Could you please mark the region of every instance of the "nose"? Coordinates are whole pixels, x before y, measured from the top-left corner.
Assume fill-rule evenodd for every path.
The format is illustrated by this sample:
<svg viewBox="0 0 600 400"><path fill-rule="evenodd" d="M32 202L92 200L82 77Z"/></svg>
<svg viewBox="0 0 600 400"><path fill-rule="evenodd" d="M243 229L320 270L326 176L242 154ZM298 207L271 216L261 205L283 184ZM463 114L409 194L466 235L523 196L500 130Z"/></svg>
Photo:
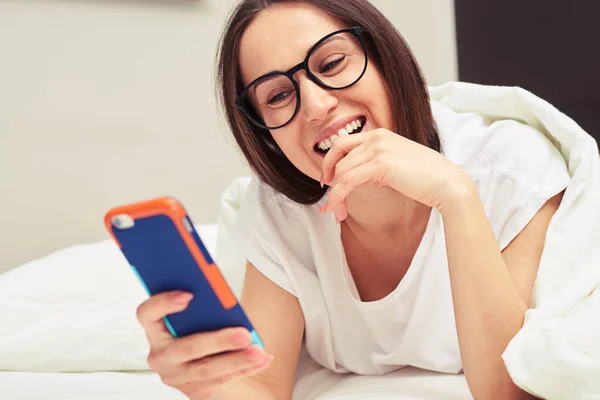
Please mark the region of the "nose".
<svg viewBox="0 0 600 400"><path fill-rule="evenodd" d="M327 120L329 113L335 109L339 102L337 97L330 90L326 90L310 80L305 74L301 74L302 76L297 77L300 90L301 106L300 112L308 123L319 124Z"/></svg>

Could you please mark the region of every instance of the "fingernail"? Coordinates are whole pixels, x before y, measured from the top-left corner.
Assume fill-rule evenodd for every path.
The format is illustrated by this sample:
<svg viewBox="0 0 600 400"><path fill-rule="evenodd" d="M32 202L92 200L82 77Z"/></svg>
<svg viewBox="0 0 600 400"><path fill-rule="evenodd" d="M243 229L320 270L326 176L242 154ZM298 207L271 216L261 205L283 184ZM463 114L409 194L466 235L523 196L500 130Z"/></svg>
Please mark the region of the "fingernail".
<svg viewBox="0 0 600 400"><path fill-rule="evenodd" d="M250 362L257 363L263 361L265 356L264 355L262 352L256 351L252 351L247 357Z"/></svg>
<svg viewBox="0 0 600 400"><path fill-rule="evenodd" d="M270 355L266 355L264 359L264 363L267 364L271 362L274 358L274 355L268 354Z"/></svg>
<svg viewBox="0 0 600 400"><path fill-rule="evenodd" d="M251 338L247 331L238 331L240 332L236 332L233 336L232 341L235 346L240 346L240 347L249 345L251 342Z"/></svg>
<svg viewBox="0 0 600 400"><path fill-rule="evenodd" d="M178 292L173 295L173 299L176 303L181 304L185 304L189 302L193 298L193 294L186 292Z"/></svg>
<svg viewBox="0 0 600 400"><path fill-rule="evenodd" d="M341 218L338 213L337 211L335 214L335 219L338 224L340 223L342 219Z"/></svg>
<svg viewBox="0 0 600 400"><path fill-rule="evenodd" d="M319 213L322 214L323 214L327 208L328 205L327 202L320 208Z"/></svg>
<svg viewBox="0 0 600 400"><path fill-rule="evenodd" d="M325 187L324 186L323 179L323 174L321 174L320 181L321 188Z"/></svg>

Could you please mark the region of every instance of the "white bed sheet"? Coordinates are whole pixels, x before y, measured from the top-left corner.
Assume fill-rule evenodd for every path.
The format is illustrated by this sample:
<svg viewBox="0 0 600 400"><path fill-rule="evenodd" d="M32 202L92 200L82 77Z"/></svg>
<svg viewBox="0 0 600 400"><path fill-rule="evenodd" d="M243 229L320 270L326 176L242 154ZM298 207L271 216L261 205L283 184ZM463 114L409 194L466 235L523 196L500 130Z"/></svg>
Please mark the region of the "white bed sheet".
<svg viewBox="0 0 600 400"><path fill-rule="evenodd" d="M303 353L300 363L294 396L294 400L356 400L360 399L379 400L455 400L472 399L463 375L455 375L441 374L409 368L402 369L383 376L340 375L320 367ZM97 372L73 373L0 372L0 398L9 400L122 400L187 400L185 396L176 390L164 385L156 373L149 372Z"/></svg>
<svg viewBox="0 0 600 400"><path fill-rule="evenodd" d="M294 395L294 400L352 400L363 399L374 400L378 399L395 400L455 400L472 399L464 375L443 374L412 368L405 368L380 376L363 376L352 374L337 374L318 365L308 354L304 348L300 357Z"/></svg>
<svg viewBox="0 0 600 400"><path fill-rule="evenodd" d="M119 400L187 400L186 396L174 389L163 384L154 372L104 372L68 373L0 372L0 398L8 400ZM293 400L356 400L361 399L380 400L454 400L471 399L463 376L442 375L413 370L403 370L379 377L350 376L340 377L332 377L330 371L321 371L310 380L299 383Z"/></svg>

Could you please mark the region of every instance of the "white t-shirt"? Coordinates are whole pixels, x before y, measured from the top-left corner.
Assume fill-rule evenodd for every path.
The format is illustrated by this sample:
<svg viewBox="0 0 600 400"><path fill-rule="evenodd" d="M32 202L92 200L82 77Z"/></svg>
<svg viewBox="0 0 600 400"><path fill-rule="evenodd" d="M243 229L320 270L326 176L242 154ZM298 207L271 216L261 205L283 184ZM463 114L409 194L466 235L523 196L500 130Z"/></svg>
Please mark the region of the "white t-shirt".
<svg viewBox="0 0 600 400"><path fill-rule="evenodd" d="M262 274L298 298L305 318L305 346L310 355L323 366L337 372L353 372L359 374L383 374L405 366L411 366L447 373L460 373L462 369L454 317L443 226L440 214L433 209L425 233L407 272L395 290L380 300L371 302L361 301L345 258L338 225L333 214L322 215L317 212L326 200L326 196L314 205L305 206L295 203L254 178L248 188L236 221L235 230L245 255ZM511 120L492 121L471 113L457 113L440 103L433 102L432 107L441 142L443 154L453 162L462 167L475 183L500 249L504 249L532 218L547 200L567 187L570 178L564 159L548 139L534 128Z"/></svg>

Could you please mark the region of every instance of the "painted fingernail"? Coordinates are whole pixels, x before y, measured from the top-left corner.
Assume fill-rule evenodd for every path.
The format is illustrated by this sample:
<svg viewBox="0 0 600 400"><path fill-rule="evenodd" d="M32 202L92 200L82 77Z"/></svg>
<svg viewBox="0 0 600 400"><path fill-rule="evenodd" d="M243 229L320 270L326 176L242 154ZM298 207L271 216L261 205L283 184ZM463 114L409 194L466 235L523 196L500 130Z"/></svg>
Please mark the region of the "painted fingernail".
<svg viewBox="0 0 600 400"><path fill-rule="evenodd" d="M341 218L337 212L335 214L335 219L338 224L340 223L342 219Z"/></svg>
<svg viewBox="0 0 600 400"><path fill-rule="evenodd" d="M234 334L232 339L233 345L241 347L246 346L250 344L251 342L251 338L247 331L239 331Z"/></svg>
<svg viewBox="0 0 600 400"><path fill-rule="evenodd" d="M319 213L322 214L323 214L327 208L328 205L327 202L320 208Z"/></svg>
<svg viewBox="0 0 600 400"><path fill-rule="evenodd" d="M262 361L263 361L264 357L265 357L263 353L259 351L252 351L247 357L248 360L253 363L258 363Z"/></svg>
<svg viewBox="0 0 600 400"><path fill-rule="evenodd" d="M193 298L193 294L185 292L178 292L173 295L173 299L175 303L181 304L185 304L189 302Z"/></svg>
<svg viewBox="0 0 600 400"><path fill-rule="evenodd" d="M263 362L264 364L268 364L269 363L274 359L274 355L268 354L270 355L265 355Z"/></svg>

